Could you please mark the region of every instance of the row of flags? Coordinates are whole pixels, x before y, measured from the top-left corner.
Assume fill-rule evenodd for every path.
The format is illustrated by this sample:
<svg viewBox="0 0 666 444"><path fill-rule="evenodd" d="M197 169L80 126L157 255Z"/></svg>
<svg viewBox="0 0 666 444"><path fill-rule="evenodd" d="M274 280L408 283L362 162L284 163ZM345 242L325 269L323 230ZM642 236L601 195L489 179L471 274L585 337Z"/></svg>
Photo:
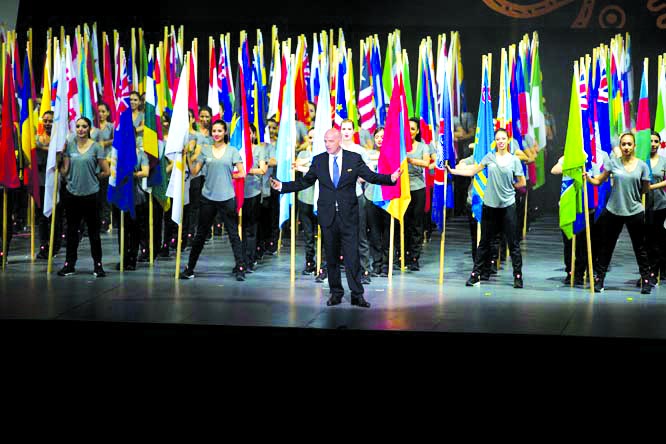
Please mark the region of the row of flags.
<svg viewBox="0 0 666 444"><path fill-rule="evenodd" d="M636 136L636 156L650 165L651 142L650 137L653 128L662 135L666 135L666 53L657 57L657 104L653 126L649 106L649 63L647 57L643 62L639 95L634 102L630 35L616 35L608 45L603 44L593 49L592 54L575 60L567 132L564 155L563 180L560 201L560 226L569 238L585 228L584 215L582 171L603 171L602 152L610 156L614 142L622 133L633 131ZM601 214L610 193L610 184L608 181L598 187L588 186L588 209L595 209L595 219ZM659 153L663 153L664 143Z"/></svg>

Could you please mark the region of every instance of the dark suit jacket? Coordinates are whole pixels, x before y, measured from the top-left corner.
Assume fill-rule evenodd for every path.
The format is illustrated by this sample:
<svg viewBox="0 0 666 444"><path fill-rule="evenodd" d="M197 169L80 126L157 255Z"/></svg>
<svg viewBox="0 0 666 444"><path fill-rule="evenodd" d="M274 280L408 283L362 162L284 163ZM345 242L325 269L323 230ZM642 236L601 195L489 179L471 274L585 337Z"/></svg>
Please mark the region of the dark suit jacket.
<svg viewBox="0 0 666 444"><path fill-rule="evenodd" d="M328 227L333 223L336 213L336 201L338 205L338 215L343 223L347 225L358 225L358 203L356 193L356 184L359 176L371 184L393 185L390 175L375 173L369 169L359 154L344 149L338 187L334 187L329 171L329 154L325 152L313 157L311 165L308 171L303 177L291 182L283 182L281 193L287 193L300 191L309 187L319 180L318 215L319 222L322 227Z"/></svg>

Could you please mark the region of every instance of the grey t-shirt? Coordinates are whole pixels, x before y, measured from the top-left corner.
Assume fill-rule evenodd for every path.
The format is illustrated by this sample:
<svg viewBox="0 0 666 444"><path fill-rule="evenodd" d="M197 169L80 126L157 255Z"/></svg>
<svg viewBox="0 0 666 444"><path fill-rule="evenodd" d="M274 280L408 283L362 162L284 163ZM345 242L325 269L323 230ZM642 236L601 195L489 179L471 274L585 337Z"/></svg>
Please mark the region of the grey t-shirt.
<svg viewBox="0 0 666 444"><path fill-rule="evenodd" d="M35 137L37 149L36 151L38 172L39 174L39 180L40 186L45 186L46 169L48 157L48 151L41 148L48 148L49 144L48 142L43 144L39 141L39 137L37 134Z"/></svg>
<svg viewBox="0 0 666 444"><path fill-rule="evenodd" d="M197 161L203 163L201 174L206 176L203 189L201 194L207 199L220 202L228 200L235 197L232 176L234 168L237 163L242 161L239 151L236 147L228 145L225 150L221 158L217 159L213 154L213 148L208 146L204 146Z"/></svg>
<svg viewBox="0 0 666 444"><path fill-rule="evenodd" d="M481 160L481 164L488 167L488 180L484 196L484 205L494 208L505 208L515 203L515 189L513 185L515 177L524 176L523 168L519 159L514 155L508 153L504 155L511 157L505 166L501 166L497 160L496 152L490 152Z"/></svg>
<svg viewBox="0 0 666 444"><path fill-rule="evenodd" d="M367 130L362 128L359 128L359 139L360 145L364 148L372 147L374 144L374 138L372 134Z"/></svg>
<svg viewBox="0 0 666 444"><path fill-rule="evenodd" d="M607 206L608 211L617 216L631 216L644 211L641 194L642 186L642 181L650 181L649 169L647 165L644 161L637 159L637 164L633 171L627 173L621 159L615 158L611 158L608 164L607 170L612 174L613 180L613 185L611 189L611 194Z"/></svg>
<svg viewBox="0 0 666 444"><path fill-rule="evenodd" d="M314 185L299 192L298 193L297 197L299 201L309 205L314 205ZM309 162L304 165L309 168L312 157L312 150L304 150L299 153L297 157L299 159L305 159Z"/></svg>
<svg viewBox="0 0 666 444"><path fill-rule="evenodd" d="M214 141L211 135L205 135L200 132L196 132L194 135L196 140L196 143L201 146L208 145L212 146L214 142Z"/></svg>
<svg viewBox="0 0 666 444"><path fill-rule="evenodd" d="M377 172L379 155L379 150L373 150L367 150L368 162L368 166L373 172ZM373 201L375 197L375 191L376 187L381 187L381 185L377 185L369 183L366 183L365 191L364 192L365 196L369 201Z"/></svg>
<svg viewBox="0 0 666 444"><path fill-rule="evenodd" d="M137 162L135 166L135 171L140 171L143 166L149 167L149 162L148 157L143 148L143 142L141 137L141 140L137 140ZM142 179L138 178L134 178L134 201L135 205L141 205L147 202L147 198L146 194L142 189L140 184Z"/></svg>
<svg viewBox="0 0 666 444"><path fill-rule="evenodd" d="M343 147L345 150L357 153L357 154L361 155L362 159L367 166L369 162L368 159L367 150L356 144L353 144L348 147ZM357 181L356 186L356 196L359 197L363 194L363 188L362 184Z"/></svg>
<svg viewBox="0 0 666 444"><path fill-rule="evenodd" d="M107 122L104 128L94 128L92 132L92 137L95 141L100 143L111 140L113 139L114 131L113 124ZM109 146L104 148L106 156L108 157L111 150L111 146Z"/></svg>
<svg viewBox="0 0 666 444"><path fill-rule="evenodd" d="M262 196L266 197L270 196L270 191L271 189L269 180L271 176L275 176L275 171L276 167L268 166L266 174L262 178ZM264 145L265 158L268 163L271 158L275 158L276 154L276 146L272 143Z"/></svg>
<svg viewBox="0 0 666 444"><path fill-rule="evenodd" d="M658 183L664 181L666 177L666 160L664 157L658 156L658 161L656 166L652 167L652 183ZM652 203L652 210L661 210L666 208L666 188L661 188L652 191L653 202Z"/></svg>
<svg viewBox="0 0 666 444"><path fill-rule="evenodd" d="M145 116L144 112L139 112L134 120L133 118L133 124L134 128L136 128L141 125L144 124ZM143 130L137 132L137 137L142 136L143 136Z"/></svg>
<svg viewBox="0 0 666 444"><path fill-rule="evenodd" d="M70 158L70 163L67 178L67 190L72 194L78 196L87 196L99 192L99 181L96 173L98 165L98 159L106 159L102 146L98 142L93 142L89 149L84 153L79 152L76 141L75 140L67 143L66 149L64 151L64 156Z"/></svg>
<svg viewBox="0 0 666 444"><path fill-rule="evenodd" d="M472 191L474 178L472 177L469 185L467 194L466 203L467 206L470 207L472 206ZM459 163L463 165L472 165L472 167L475 163L473 154L469 156L464 159L462 159Z"/></svg>
<svg viewBox="0 0 666 444"><path fill-rule="evenodd" d="M424 168L410 164L408 164L409 179L410 185L410 191L420 190L425 188L424 172ZM407 153L407 158L422 160L424 155L430 155L430 148L425 144L421 142L416 142L413 146L411 151Z"/></svg>
<svg viewBox="0 0 666 444"><path fill-rule="evenodd" d="M260 194L262 190L262 184L263 176L251 174L247 174L245 178L244 198L251 198ZM260 167L260 161L267 161L264 147L260 145L252 145L253 164L251 168L256 169Z"/></svg>

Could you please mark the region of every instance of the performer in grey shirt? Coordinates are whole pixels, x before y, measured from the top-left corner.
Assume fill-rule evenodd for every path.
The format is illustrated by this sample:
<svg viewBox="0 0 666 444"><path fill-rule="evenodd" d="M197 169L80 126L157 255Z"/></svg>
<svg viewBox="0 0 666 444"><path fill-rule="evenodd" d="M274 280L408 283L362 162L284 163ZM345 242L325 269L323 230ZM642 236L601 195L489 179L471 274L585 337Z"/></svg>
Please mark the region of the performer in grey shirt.
<svg viewBox="0 0 666 444"><path fill-rule="evenodd" d="M612 157L601 174L596 177L585 176L588 182L598 186L613 175L613 183L609 200L605 211L600 220L603 233L600 256L594 283L595 291L603 291L605 277L615 246L623 227L626 225L629 233L641 276L642 289L640 293L647 294L651 293L651 286L649 282L649 263L645 241L644 208L642 202L642 195L648 192L650 183L650 172L647 164L635 156L635 136L631 133L625 133L620 138L621 158Z"/></svg>

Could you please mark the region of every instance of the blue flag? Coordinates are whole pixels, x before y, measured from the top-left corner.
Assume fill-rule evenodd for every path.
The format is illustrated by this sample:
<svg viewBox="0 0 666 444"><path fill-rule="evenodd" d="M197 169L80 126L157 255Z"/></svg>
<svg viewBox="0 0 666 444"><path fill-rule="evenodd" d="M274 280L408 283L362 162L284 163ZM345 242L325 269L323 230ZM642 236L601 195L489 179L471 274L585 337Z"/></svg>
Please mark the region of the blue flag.
<svg viewBox="0 0 666 444"><path fill-rule="evenodd" d="M494 138L494 125L493 120L491 94L489 86L488 75L487 69L484 69L483 79L477 123L477 127L474 151L474 161L476 165L480 164L482 160L491 149ZM475 219L480 222L482 219L482 208L488 173L487 167L472 178L472 212Z"/></svg>

